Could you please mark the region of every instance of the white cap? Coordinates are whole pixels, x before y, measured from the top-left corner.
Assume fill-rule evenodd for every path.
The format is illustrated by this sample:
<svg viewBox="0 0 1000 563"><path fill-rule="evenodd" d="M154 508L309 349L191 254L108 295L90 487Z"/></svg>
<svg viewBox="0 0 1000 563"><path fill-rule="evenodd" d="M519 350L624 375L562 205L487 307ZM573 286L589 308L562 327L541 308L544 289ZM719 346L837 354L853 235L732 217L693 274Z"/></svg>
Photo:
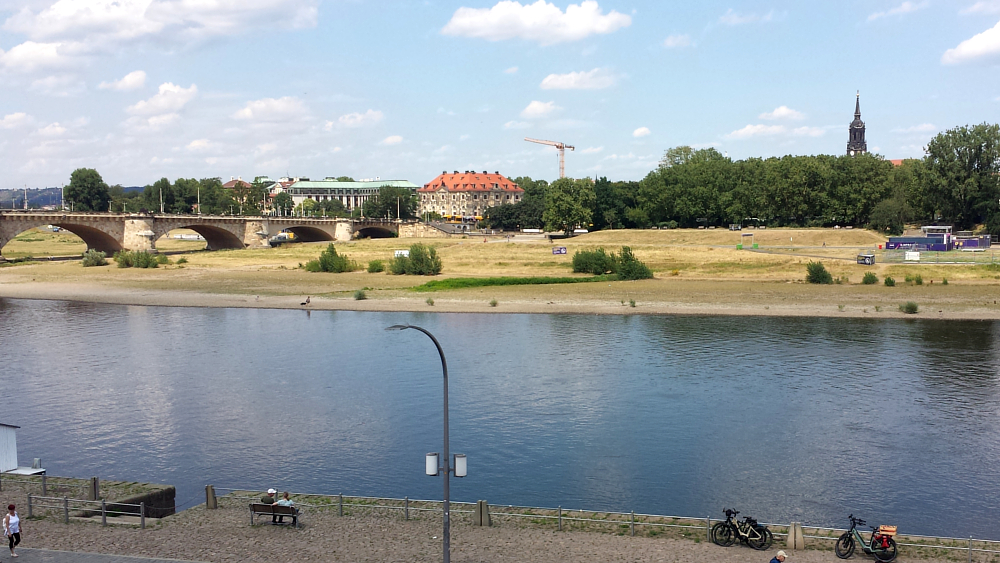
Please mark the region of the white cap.
<svg viewBox="0 0 1000 563"><path fill-rule="evenodd" d="M776 557L787 557L786 553L782 550L779 550L776 555Z"/></svg>
<svg viewBox="0 0 1000 563"><path fill-rule="evenodd" d="M268 495L269 494L276 494L277 491L275 489L271 488L267 490Z"/></svg>

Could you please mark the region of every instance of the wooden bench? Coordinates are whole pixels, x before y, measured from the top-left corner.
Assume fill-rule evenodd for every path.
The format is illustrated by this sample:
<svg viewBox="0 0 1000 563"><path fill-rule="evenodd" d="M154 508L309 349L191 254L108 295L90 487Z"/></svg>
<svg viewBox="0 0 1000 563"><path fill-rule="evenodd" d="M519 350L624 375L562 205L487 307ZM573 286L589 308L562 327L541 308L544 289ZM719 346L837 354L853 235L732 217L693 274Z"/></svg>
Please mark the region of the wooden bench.
<svg viewBox="0 0 1000 563"><path fill-rule="evenodd" d="M299 527L298 522L298 517L300 513L299 509L293 506L274 505L258 503L249 503L251 522L253 526L255 516L274 516L291 517L291 522L295 527Z"/></svg>

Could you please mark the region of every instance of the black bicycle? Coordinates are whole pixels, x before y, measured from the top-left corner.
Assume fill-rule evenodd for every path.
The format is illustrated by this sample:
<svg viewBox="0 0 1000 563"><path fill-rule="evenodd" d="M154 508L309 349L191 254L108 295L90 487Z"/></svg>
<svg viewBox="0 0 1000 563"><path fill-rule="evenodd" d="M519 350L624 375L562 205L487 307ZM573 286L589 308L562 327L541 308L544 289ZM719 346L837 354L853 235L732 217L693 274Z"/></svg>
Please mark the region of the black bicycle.
<svg viewBox="0 0 1000 563"><path fill-rule="evenodd" d="M773 542L773 535L767 527L758 523L756 519L749 517L744 517L743 521L739 521L735 518L740 512L730 509L725 509L726 520L718 523L711 528L711 538L713 543L725 547L731 546L738 540L756 550L767 550Z"/></svg>
<svg viewBox="0 0 1000 563"><path fill-rule="evenodd" d="M876 560L885 563L893 561L897 555L897 546L893 537L896 532L896 527L881 526L877 529L871 526L871 537L866 541L863 536L857 529L858 525L866 525L866 521L853 517L853 514L848 517L851 522L851 528L838 539L835 546L835 552L838 558L846 559L852 556L857 545L861 545L862 549L866 554L874 556Z"/></svg>

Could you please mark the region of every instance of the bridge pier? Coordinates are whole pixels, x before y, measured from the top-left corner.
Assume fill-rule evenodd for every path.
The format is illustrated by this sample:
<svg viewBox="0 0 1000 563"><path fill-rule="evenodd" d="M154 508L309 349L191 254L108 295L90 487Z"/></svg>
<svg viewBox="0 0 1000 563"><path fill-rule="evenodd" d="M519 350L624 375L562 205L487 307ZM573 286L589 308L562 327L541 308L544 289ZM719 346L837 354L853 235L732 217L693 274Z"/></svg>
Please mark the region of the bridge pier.
<svg viewBox="0 0 1000 563"><path fill-rule="evenodd" d="M245 224L243 240L245 247L250 248L270 248L269 239L268 227L264 220L248 219Z"/></svg>
<svg viewBox="0 0 1000 563"><path fill-rule="evenodd" d="M149 218L142 218L138 219L126 219L122 245L124 249L137 251L156 252L155 245L155 232L153 228L153 219Z"/></svg>

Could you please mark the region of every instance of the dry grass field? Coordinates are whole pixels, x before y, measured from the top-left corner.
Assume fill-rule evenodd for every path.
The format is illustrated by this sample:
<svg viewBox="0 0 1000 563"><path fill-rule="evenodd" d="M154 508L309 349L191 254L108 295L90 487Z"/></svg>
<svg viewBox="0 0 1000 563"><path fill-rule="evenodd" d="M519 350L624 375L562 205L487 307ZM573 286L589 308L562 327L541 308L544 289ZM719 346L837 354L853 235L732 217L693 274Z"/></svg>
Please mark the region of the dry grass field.
<svg viewBox="0 0 1000 563"><path fill-rule="evenodd" d="M537 237L514 237L511 242L496 238L384 239L363 240L337 244L338 251L365 267L372 259L391 260L394 251L419 241L434 247L444 262L443 277L526 276L585 276L571 273L572 254L578 250L603 247L610 251L626 244L655 271L656 280L558 285L473 288L423 294L408 290L427 279L360 271L342 274L308 273L299 265L317 257L327 243L286 244L278 248L207 252L201 242L163 237L156 246L170 255L171 263L152 270L120 269L114 266L82 268L78 261L20 263L0 268L0 297L56 297L95 301L182 305L297 307L303 296L312 296L314 308L377 310L427 310L507 312L689 313L771 315L898 316L898 304L910 300L920 303L922 316L949 318L999 318L1000 266L929 264L879 264L867 267L855 264L857 253L874 251L886 238L872 231L839 229L767 229L753 232L759 250L736 250L741 233L724 230L603 231L552 243ZM74 235L34 230L24 233L2 249L5 257L79 254L85 247ZM803 283L806 262L821 260L842 285L816 286ZM895 288L859 284L866 270L898 280ZM906 276L921 275L924 285L903 283ZM567 255L552 255L552 246L567 246ZM354 300L355 291L364 289L367 300Z"/></svg>

